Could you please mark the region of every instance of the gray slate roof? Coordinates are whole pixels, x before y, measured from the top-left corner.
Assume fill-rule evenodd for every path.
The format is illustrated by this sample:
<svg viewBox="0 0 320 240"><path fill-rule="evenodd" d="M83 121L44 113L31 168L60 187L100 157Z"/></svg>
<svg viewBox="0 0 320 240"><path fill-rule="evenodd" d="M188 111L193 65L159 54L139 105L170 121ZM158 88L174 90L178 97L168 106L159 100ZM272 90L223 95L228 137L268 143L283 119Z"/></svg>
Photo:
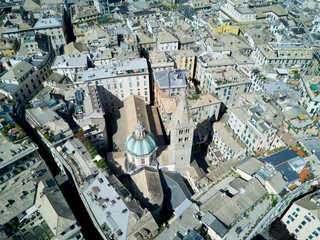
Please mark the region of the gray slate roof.
<svg viewBox="0 0 320 240"><path fill-rule="evenodd" d="M280 171L289 183L293 182L299 179L298 173L294 171L288 162L290 160L296 158L301 158L294 151L287 149L281 151L264 158L263 158L258 159L263 162L267 162L273 165L276 169L276 170Z"/></svg>
<svg viewBox="0 0 320 240"><path fill-rule="evenodd" d="M187 81L186 76L187 70L168 70L164 71L154 72L154 79L157 83L160 89L175 88L187 88Z"/></svg>
<svg viewBox="0 0 320 240"><path fill-rule="evenodd" d="M208 212L201 218L202 222L213 230L222 238L227 234L228 230L228 229L222 222L209 212Z"/></svg>
<svg viewBox="0 0 320 240"><path fill-rule="evenodd" d="M3 75L1 79L5 80L9 80L18 79L20 78L33 68L34 67L30 64L24 61L21 62L17 64L6 73Z"/></svg>
<svg viewBox="0 0 320 240"><path fill-rule="evenodd" d="M163 189L165 195L165 199L170 196L170 200L168 199L170 201L172 209L175 209L181 205L185 200L185 199L189 199L192 196L189 190L183 180L181 176L177 173L166 171L160 171L160 177Z"/></svg>

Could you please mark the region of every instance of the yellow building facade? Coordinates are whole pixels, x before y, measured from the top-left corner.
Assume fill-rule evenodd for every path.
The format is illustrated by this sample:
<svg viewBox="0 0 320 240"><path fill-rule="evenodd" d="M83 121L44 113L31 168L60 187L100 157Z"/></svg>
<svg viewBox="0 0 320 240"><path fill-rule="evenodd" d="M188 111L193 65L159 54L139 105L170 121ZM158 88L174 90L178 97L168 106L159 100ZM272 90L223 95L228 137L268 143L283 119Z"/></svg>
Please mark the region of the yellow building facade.
<svg viewBox="0 0 320 240"><path fill-rule="evenodd" d="M17 50L18 46L18 42L17 39L13 38L8 39L2 38L4 39L0 39L0 49L1 53L5 56L12 56L16 55Z"/></svg>
<svg viewBox="0 0 320 240"><path fill-rule="evenodd" d="M191 49L184 49L182 50L175 51L171 53L171 58L172 56L174 60L176 65L177 70L178 69L185 69L189 70L189 74L188 78L191 80L193 80L195 72L196 64L196 53Z"/></svg>
<svg viewBox="0 0 320 240"><path fill-rule="evenodd" d="M231 22L225 22L218 26L215 25L216 21L214 22L208 22L208 26L212 29L212 34L214 34L218 32L221 33L232 33L238 35L239 33L239 26L233 25L232 26Z"/></svg>

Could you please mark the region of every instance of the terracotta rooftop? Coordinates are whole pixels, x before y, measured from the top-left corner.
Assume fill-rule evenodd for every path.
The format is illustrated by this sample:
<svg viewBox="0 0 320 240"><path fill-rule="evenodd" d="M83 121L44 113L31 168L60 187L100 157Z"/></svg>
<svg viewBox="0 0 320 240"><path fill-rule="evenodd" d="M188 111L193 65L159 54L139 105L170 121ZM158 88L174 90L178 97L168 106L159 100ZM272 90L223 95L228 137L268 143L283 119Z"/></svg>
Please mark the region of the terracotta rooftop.
<svg viewBox="0 0 320 240"><path fill-rule="evenodd" d="M309 169L305 166L304 167L300 173L299 176L300 180L298 181L303 182L309 174L310 173Z"/></svg>
<svg viewBox="0 0 320 240"><path fill-rule="evenodd" d="M287 187L290 189L288 190L292 190L291 191L297 187L297 185L295 184L294 185Z"/></svg>

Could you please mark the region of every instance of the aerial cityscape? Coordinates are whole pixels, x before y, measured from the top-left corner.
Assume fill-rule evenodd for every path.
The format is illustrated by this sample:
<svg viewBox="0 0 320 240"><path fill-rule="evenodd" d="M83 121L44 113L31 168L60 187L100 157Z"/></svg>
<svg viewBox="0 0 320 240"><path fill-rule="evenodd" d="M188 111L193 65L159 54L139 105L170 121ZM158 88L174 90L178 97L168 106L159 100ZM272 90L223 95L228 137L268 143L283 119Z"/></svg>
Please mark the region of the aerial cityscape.
<svg viewBox="0 0 320 240"><path fill-rule="evenodd" d="M0 240L221 240L320 240L320 0L46 0L0 0Z"/></svg>

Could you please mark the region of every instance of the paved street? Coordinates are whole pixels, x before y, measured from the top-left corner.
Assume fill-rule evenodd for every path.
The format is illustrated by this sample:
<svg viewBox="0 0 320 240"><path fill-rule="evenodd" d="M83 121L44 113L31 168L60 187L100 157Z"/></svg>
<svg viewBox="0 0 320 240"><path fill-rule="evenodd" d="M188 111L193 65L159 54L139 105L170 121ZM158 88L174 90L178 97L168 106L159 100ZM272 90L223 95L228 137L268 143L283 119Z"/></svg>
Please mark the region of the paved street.
<svg viewBox="0 0 320 240"><path fill-rule="evenodd" d="M207 184L209 185L203 189L198 193L193 196L192 199L196 200L199 196L201 196L201 198L197 200L199 201L202 203L203 203L209 199L212 196L216 193L221 189L226 189L224 188L228 187L229 183L235 179L236 178L231 175L224 179L219 183L212 187L211 188L212 182L211 184ZM203 192L206 192L202 197L201 194L203 194Z"/></svg>
<svg viewBox="0 0 320 240"><path fill-rule="evenodd" d="M228 234L227 240L243 239L244 238L246 233L248 233L251 227L254 226L255 223L260 216L261 218L261 214L265 215L265 212L272 201L271 200L271 196L269 200L265 199L262 203L258 203L258 204L251 213L250 211L249 213L249 217L247 218L243 217L232 229L231 228ZM242 227L242 231L238 234L235 232L238 227Z"/></svg>

